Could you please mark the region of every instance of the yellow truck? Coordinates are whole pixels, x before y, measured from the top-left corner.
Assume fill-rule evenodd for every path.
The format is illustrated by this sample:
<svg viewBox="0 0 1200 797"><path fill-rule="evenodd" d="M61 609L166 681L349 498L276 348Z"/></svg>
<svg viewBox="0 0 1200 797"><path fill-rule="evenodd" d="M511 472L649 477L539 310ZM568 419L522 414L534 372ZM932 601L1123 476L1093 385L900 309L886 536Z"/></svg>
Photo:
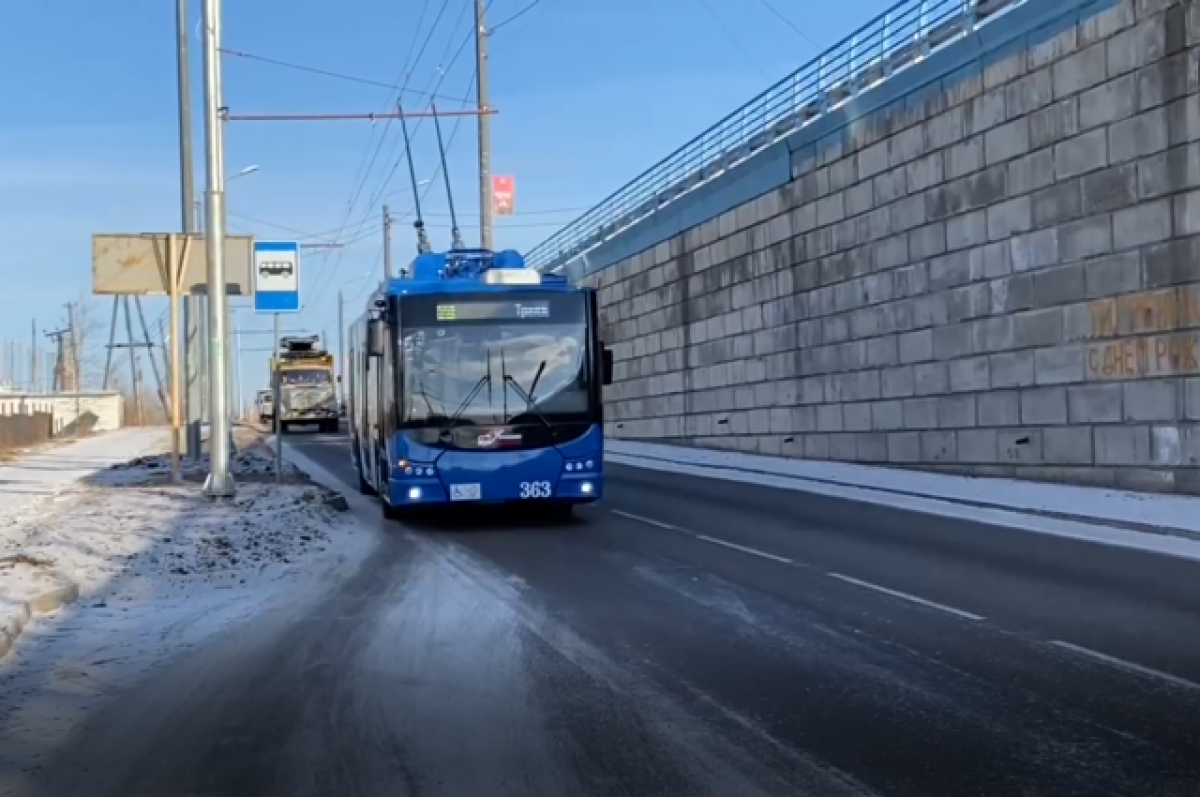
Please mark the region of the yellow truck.
<svg viewBox="0 0 1200 797"><path fill-rule="evenodd" d="M324 349L318 336L305 337L285 337L280 339L278 352L273 364L279 390L279 405L276 409L281 431L287 433L292 426L317 425L322 432L337 432L339 419L333 356Z"/></svg>

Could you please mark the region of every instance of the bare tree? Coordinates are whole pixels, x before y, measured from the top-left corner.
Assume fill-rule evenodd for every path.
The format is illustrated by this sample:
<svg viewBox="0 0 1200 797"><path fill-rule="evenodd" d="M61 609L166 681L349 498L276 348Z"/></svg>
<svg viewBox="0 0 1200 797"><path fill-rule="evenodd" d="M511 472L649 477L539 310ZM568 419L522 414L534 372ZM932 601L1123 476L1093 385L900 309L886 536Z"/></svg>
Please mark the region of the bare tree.
<svg viewBox="0 0 1200 797"><path fill-rule="evenodd" d="M80 389L97 389L102 385L107 341L107 323L104 319L97 297L87 294L82 294L74 301L74 328L72 336L72 345L77 356L79 370L78 379Z"/></svg>

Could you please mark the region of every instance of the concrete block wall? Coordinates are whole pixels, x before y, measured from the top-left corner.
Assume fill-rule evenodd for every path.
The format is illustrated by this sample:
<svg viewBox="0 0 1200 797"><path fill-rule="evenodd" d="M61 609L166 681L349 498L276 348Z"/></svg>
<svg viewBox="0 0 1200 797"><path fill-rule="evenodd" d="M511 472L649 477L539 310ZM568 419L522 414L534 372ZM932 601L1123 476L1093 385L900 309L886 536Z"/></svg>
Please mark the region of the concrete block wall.
<svg viewBox="0 0 1200 797"><path fill-rule="evenodd" d="M98 391L75 394L60 394L0 393L0 415L21 415L35 413L49 413L53 418L53 431L54 435L73 434L77 429L83 433L111 431L123 427L123 399L119 393Z"/></svg>
<svg viewBox="0 0 1200 797"><path fill-rule="evenodd" d="M611 436L788 456L1200 494L1200 1L1124 0L1049 34L1037 45L1007 52L960 72L962 79L880 110L795 155L792 182L585 279L600 290L605 340L616 349L615 383L607 391L607 432Z"/></svg>

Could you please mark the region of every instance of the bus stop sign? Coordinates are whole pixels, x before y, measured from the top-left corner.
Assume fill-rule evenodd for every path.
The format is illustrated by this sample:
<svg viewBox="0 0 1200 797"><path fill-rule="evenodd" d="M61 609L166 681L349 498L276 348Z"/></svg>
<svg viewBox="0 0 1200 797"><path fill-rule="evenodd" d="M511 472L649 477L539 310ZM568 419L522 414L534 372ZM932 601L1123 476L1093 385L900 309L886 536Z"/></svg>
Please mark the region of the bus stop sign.
<svg viewBox="0 0 1200 797"><path fill-rule="evenodd" d="M255 241L253 255L254 311L261 314L291 312L299 312L301 308L300 293L300 274L299 247L296 242L265 242Z"/></svg>

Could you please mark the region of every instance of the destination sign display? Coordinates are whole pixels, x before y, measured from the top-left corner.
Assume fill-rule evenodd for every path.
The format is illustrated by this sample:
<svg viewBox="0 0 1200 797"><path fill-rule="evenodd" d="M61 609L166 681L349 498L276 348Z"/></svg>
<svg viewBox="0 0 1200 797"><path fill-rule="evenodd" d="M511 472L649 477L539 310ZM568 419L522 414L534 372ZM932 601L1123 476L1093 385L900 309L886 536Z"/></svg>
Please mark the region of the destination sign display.
<svg viewBox="0 0 1200 797"><path fill-rule="evenodd" d="M443 323L481 321L544 320L551 319L551 309L549 301L502 301L498 302L470 302L447 304L439 303L436 307L436 321Z"/></svg>
<svg viewBox="0 0 1200 797"><path fill-rule="evenodd" d="M435 296L401 296L398 303L399 324L402 328L409 329L479 325L573 325L587 322L588 305L584 293L570 293L533 295L529 292L501 295L455 295L448 293Z"/></svg>

